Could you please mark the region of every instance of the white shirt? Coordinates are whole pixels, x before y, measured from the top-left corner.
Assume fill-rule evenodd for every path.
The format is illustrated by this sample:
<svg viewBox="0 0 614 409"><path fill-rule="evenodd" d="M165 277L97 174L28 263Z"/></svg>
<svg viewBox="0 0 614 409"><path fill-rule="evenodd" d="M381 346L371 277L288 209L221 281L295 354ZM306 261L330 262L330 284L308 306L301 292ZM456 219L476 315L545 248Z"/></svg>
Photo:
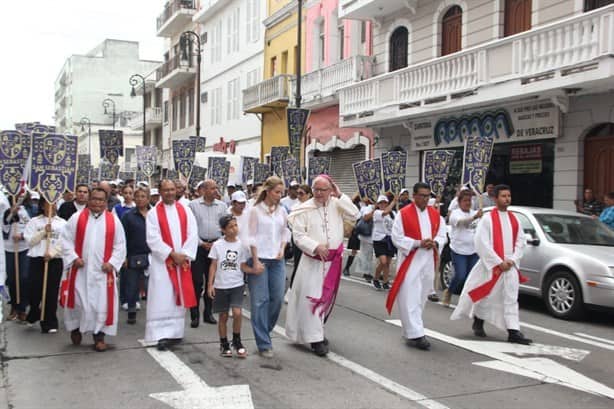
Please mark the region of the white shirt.
<svg viewBox="0 0 614 409"><path fill-rule="evenodd" d="M300 202L298 198L294 199L293 200L290 196L286 196L280 200L280 204L285 207L286 210L289 214L292 209L295 206Z"/></svg>
<svg viewBox="0 0 614 409"><path fill-rule="evenodd" d="M30 257L44 257L47 248L47 244L45 227L48 221L47 217L42 214L30 220L25 227L24 233L24 237L30 247L27 255ZM54 216L51 221L52 231L50 236L49 251L52 258L62 258L62 253L61 234L67 222L58 216Z"/></svg>
<svg viewBox="0 0 614 409"><path fill-rule="evenodd" d="M495 202L494 198L489 196L487 192L486 192L481 195L482 197L482 203L483 207L486 207L495 206Z"/></svg>
<svg viewBox="0 0 614 409"><path fill-rule="evenodd" d="M249 234L251 242L249 244L257 249L257 257L264 259L276 259L281 250L281 244L289 242L290 234L287 225L287 211L279 204L271 214L265 202L261 202L251 208L249 215Z"/></svg>
<svg viewBox="0 0 614 409"><path fill-rule="evenodd" d="M456 253L462 255L470 255L475 253L474 237L477 224L477 220L472 220L472 217L478 212L470 208L469 212L465 212L458 208L451 212L449 219L451 228L450 237L450 248Z"/></svg>
<svg viewBox="0 0 614 409"><path fill-rule="evenodd" d="M386 236L390 236L392 231L393 220L390 215L383 215L384 211L379 209L374 211L373 218L373 222L372 241L379 241L384 240Z"/></svg>
<svg viewBox="0 0 614 409"><path fill-rule="evenodd" d="M449 215L453 212L451 211L458 209L459 207L458 201L458 197L457 196L453 198L448 207L448 215ZM472 196L472 204L471 208L474 210L477 210L479 206L478 207L478 202L476 198L476 196Z"/></svg>
<svg viewBox="0 0 614 409"><path fill-rule="evenodd" d="M227 289L239 287L244 285L244 280L243 273L240 267L241 264L247 261L250 256L249 250L238 239L234 242L228 242L225 238L221 238L212 244L209 254L209 258L217 261L217 266L214 283L214 288L219 289Z"/></svg>
<svg viewBox="0 0 614 409"><path fill-rule="evenodd" d="M372 205L366 205L360 209L360 216L361 218L370 213L374 210ZM359 235L359 240L364 241L368 243L372 243L373 241L372 236L367 236Z"/></svg>
<svg viewBox="0 0 614 409"><path fill-rule="evenodd" d="M19 221L15 223L3 224L3 229L4 233L8 233L8 238L4 242L5 251L13 253L15 252L15 243L13 240L13 236L17 234L23 234L27 224L31 219L27 211L24 206L19 206L17 213ZM19 240L17 243L17 251L20 252L24 251L28 249L28 245L26 240ZM4 211L0 216L4 217Z"/></svg>

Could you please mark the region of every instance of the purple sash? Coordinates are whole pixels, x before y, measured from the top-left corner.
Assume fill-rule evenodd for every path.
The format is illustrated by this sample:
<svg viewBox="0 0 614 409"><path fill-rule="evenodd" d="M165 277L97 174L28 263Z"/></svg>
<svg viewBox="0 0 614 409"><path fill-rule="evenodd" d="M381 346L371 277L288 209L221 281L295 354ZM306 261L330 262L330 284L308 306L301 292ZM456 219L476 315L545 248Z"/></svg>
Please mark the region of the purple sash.
<svg viewBox="0 0 614 409"><path fill-rule="evenodd" d="M324 279L322 289L322 293L320 298L311 297L307 297L312 303L312 313L316 315L316 310L320 307L319 315L326 320L330 314L334 305L340 281L342 269L342 257L344 248L342 243L336 250L330 250L327 258L324 262L331 262L330 267ZM319 257L310 255L303 253L306 256L318 261L322 261Z"/></svg>

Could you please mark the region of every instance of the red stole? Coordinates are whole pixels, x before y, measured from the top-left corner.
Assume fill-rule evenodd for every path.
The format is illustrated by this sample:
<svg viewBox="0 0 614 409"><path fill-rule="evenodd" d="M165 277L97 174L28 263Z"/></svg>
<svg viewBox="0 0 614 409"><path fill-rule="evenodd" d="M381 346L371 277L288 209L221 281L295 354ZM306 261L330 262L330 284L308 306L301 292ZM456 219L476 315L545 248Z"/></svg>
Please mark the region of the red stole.
<svg viewBox="0 0 614 409"><path fill-rule="evenodd" d="M493 246L493 248L496 254L503 260L505 259L503 236L500 216L498 209L493 209L491 212ZM493 273L490 280L468 292L470 297L474 303L488 296L503 273L498 265L493 268ZM519 224L517 219L512 212L507 212L511 223L513 240L513 248L514 252L519 230ZM528 278L522 275L518 269L519 279L520 284L528 281Z"/></svg>
<svg viewBox="0 0 614 409"><path fill-rule="evenodd" d="M180 277L177 272L177 268L169 254L165 262L174 291L176 298L176 305L182 305L182 295L183 297L183 307L188 308L195 307L197 304L194 287L193 287L191 267L188 260L180 267ZM156 210L161 232L161 237L164 243L173 249L174 247L167 217L163 202L159 202L156 206ZM178 214L180 224L181 236L181 244L183 245L187 238L187 215L184 207L177 202L174 203ZM181 286L179 286L179 280L181 280Z"/></svg>
<svg viewBox="0 0 614 409"><path fill-rule="evenodd" d="M105 243L103 259L103 263L108 263L112 255L115 230L115 223L114 216L106 210L103 212L105 219ZM85 235L90 213L89 209L85 208L78 217L75 241L75 252L79 258L83 257L82 253L84 243ZM113 324L115 277L113 271L107 273L107 313L105 325L109 326ZM75 286L78 269L73 263L68 280L68 293L65 302L60 302L61 305L73 310L75 303Z"/></svg>
<svg viewBox="0 0 614 409"><path fill-rule="evenodd" d="M400 217L402 218L404 235L415 240L423 240L419 220L418 210L413 203L403 208L400 212ZM390 314L396 298L412 261L418 248L412 249L404 260L400 267L386 301L386 308L389 314ZM435 238L440 226L440 213L434 208L428 205L427 209L430 221L431 229L431 238ZM434 247L433 252L436 267L438 252Z"/></svg>

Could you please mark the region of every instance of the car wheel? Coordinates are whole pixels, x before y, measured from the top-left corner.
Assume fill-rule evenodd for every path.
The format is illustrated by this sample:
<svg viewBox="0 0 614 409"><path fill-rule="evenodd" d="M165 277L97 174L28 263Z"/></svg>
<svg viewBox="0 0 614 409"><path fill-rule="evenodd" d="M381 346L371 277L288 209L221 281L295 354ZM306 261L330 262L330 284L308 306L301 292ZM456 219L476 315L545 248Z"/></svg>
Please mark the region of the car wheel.
<svg viewBox="0 0 614 409"><path fill-rule="evenodd" d="M563 270L564 271L557 271L550 275L544 288L543 294L547 309L554 317L567 320L579 318L582 314L583 306L582 292L579 284L576 278L571 272Z"/></svg>
<svg viewBox="0 0 614 409"><path fill-rule="evenodd" d="M446 289L450 287L449 286L455 273L454 266L451 259L448 257L442 257L440 265L440 280L442 289Z"/></svg>

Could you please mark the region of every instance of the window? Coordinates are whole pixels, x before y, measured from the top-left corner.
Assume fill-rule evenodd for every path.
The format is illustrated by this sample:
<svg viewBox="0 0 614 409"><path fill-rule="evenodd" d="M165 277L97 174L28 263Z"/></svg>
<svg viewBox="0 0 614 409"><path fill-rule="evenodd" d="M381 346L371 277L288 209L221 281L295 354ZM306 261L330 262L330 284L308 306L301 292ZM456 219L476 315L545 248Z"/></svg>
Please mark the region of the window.
<svg viewBox="0 0 614 409"><path fill-rule="evenodd" d="M246 9L246 30L247 42L254 42L258 41L260 34L260 0L247 0Z"/></svg>
<svg viewBox="0 0 614 409"><path fill-rule="evenodd" d="M187 106L185 94L186 93L182 92L179 97L179 102L180 106L179 111L179 128L181 129L185 128L186 124L186 106Z"/></svg>
<svg viewBox="0 0 614 409"><path fill-rule="evenodd" d="M366 21L360 21L360 40L361 44L362 44L366 43L367 37L367 25Z"/></svg>
<svg viewBox="0 0 614 409"><path fill-rule="evenodd" d="M408 30L404 27L399 27L394 30L390 39L390 50L389 71L391 72L408 66Z"/></svg>
<svg viewBox="0 0 614 409"><path fill-rule="evenodd" d="M154 106L157 107L161 107L163 96L163 90L160 88L156 88L155 91L155 97Z"/></svg>
<svg viewBox="0 0 614 409"><path fill-rule="evenodd" d="M320 60L323 65L325 62L325 23L323 19L319 24L319 48Z"/></svg>
<svg viewBox="0 0 614 409"><path fill-rule="evenodd" d="M163 118L163 122L166 123L168 122L168 101L164 101Z"/></svg>
<svg viewBox="0 0 614 409"><path fill-rule="evenodd" d="M211 30L211 63L215 63L221 61L222 45L222 22L220 19Z"/></svg>
<svg viewBox="0 0 614 409"><path fill-rule="evenodd" d="M505 0L505 6L504 31L504 36L508 36L529 30L531 27L532 0Z"/></svg>
<svg viewBox="0 0 614 409"><path fill-rule="evenodd" d="M221 96L221 88L217 87L219 88L213 89L210 93L211 97L210 101L211 113L211 125L217 125L221 124L221 109L222 105Z"/></svg>
<svg viewBox="0 0 614 409"><path fill-rule="evenodd" d="M610 4L614 4L614 0L585 0L584 7L584 11L588 11L603 7Z"/></svg>
<svg viewBox="0 0 614 409"><path fill-rule="evenodd" d="M272 57L270 61L270 76L273 77L277 75L277 69L278 71L277 62L277 57Z"/></svg>
<svg viewBox="0 0 614 409"><path fill-rule="evenodd" d="M344 58L345 35L345 33L344 25L343 24L338 27L338 31L339 51L339 60L343 60Z"/></svg>
<svg viewBox="0 0 614 409"><path fill-rule="evenodd" d="M173 131L177 130L178 118L178 100L177 96L173 96L172 101L172 129Z"/></svg>
<svg viewBox="0 0 614 409"><path fill-rule="evenodd" d="M227 120L233 120L239 118L239 101L240 81L238 77L228 82L227 87Z"/></svg>
<svg viewBox="0 0 614 409"><path fill-rule="evenodd" d="M194 125L194 114L195 92L194 88L191 88L188 92L187 98L188 100L188 125L190 126Z"/></svg>
<svg viewBox="0 0 614 409"><path fill-rule="evenodd" d="M227 16L227 34L226 32L227 40L227 52L230 53L239 51L239 23L240 25L239 15L240 9L236 8L232 13Z"/></svg>
<svg viewBox="0 0 614 409"><path fill-rule="evenodd" d="M442 20L442 31L441 29L442 36L441 55L444 56L461 50L462 46L462 9L458 6L452 6L445 14Z"/></svg>
<svg viewBox="0 0 614 409"><path fill-rule="evenodd" d="M260 68L258 68L248 72L246 78L246 88L248 88L257 84L261 81L261 75Z"/></svg>
<svg viewBox="0 0 614 409"><path fill-rule="evenodd" d="M281 62L281 74L287 74L288 72L288 51L284 51L283 53L282 51Z"/></svg>

